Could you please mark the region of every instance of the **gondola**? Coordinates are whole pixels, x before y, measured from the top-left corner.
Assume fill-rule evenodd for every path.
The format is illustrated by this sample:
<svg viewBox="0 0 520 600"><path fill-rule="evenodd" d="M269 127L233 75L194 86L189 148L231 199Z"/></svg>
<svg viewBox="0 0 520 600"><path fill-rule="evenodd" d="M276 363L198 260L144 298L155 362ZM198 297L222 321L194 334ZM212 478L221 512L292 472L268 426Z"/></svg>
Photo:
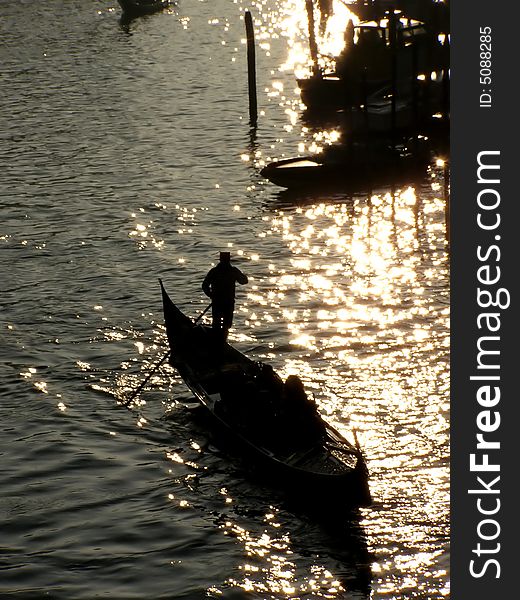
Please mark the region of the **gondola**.
<svg viewBox="0 0 520 600"><path fill-rule="evenodd" d="M155 13L167 8L169 4L169 0L118 0L123 12L123 16L127 19L132 19L136 17Z"/></svg>
<svg viewBox="0 0 520 600"><path fill-rule="evenodd" d="M313 401L301 397L289 383L290 378L284 383L269 365L250 359L226 342L208 326L195 323L172 302L161 281L162 299L167 336L170 348L170 363L178 372L201 406L213 431L257 474L301 499L350 507L368 506L371 502L366 462L358 443L352 444L320 416Z"/></svg>

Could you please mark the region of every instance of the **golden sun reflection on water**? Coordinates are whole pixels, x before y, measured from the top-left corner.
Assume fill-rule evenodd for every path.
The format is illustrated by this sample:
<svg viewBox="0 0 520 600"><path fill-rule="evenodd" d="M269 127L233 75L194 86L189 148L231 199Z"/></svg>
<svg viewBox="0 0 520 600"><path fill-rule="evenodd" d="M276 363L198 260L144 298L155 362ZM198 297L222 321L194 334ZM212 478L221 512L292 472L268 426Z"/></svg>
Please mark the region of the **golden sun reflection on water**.
<svg viewBox="0 0 520 600"><path fill-rule="evenodd" d="M242 577L229 579L225 584L245 590L243 592L256 593L259 597L280 598L292 598L309 597L340 598L346 590L340 581L327 569L317 562L311 566L306 575L302 578L292 556L290 535L278 530L280 526L274 514L265 514L264 521L269 528L261 533L253 533L232 520L225 520L219 525L226 535L232 535L244 546L248 561L238 567Z"/></svg>
<svg viewBox="0 0 520 600"><path fill-rule="evenodd" d="M293 71L297 77L307 76L310 72L309 66L311 61L308 38L309 34L307 13L304 1L293 1L283 3L280 7L280 13L272 23L271 27L265 27L264 34L267 38L274 30L280 35L285 37L287 41L288 54L285 62L279 69ZM320 65L325 66L331 64L331 57L339 55L344 46L344 32L349 19L355 24L360 21L340 0L332 1L332 8L331 15L327 17L315 10L315 33L320 56Z"/></svg>
<svg viewBox="0 0 520 600"><path fill-rule="evenodd" d="M297 373L317 400L321 413L349 439L354 428L368 460L374 506L361 512L372 555L372 588L379 597L437 597L448 594L449 472L449 374L448 370L449 328L448 256L441 162L431 172L428 184L340 199L308 200L296 206L273 201L258 219L258 204L252 209L247 199L234 198L229 203L234 217L250 218L257 239L228 244L250 278L250 285L239 292L235 325L229 340L240 348L256 347L254 357L269 361L283 377ZM266 516L262 533L249 526L247 520L227 515L220 528L240 545L244 558L236 564L238 574L225 584L258 597L302 597L345 598L345 588L327 560L312 556L303 569L294 557L292 531L282 528L275 515ZM259 47L267 57L275 50L274 37L284 36L287 50L280 68L271 70L267 96L287 122L281 135L297 133L300 117L299 98L286 75L307 76L311 70L305 2L285 2L269 13L266 9L255 26ZM342 51L344 29L351 13L341 2L334 2L334 13L324 27L316 26L321 67L332 65L329 57ZM164 248L159 222L149 208L132 213L130 237L140 250ZM177 204L174 210L175 233L187 241L194 240L207 215ZM317 151L341 138L338 128L301 128L298 151ZM268 159L261 146L237 154L244 167ZM141 380L126 373L119 384L127 389L135 388ZM170 453L171 462L189 464L177 453ZM234 505L231 491L223 490L226 505ZM142 357L148 354L142 342L133 341ZM119 332L106 331L105 338L116 340Z"/></svg>
<svg viewBox="0 0 520 600"><path fill-rule="evenodd" d="M256 328L266 332L267 322L256 310L261 302L274 321L286 325L287 347L279 339L265 356L274 361L281 375L299 374L310 393L314 393L322 414L351 440L354 427L368 458L374 506L362 513L373 555L373 584L381 597L404 597L409 589L424 599L448 594L449 478L449 270L441 173L433 170L428 184L379 193L341 203L319 203L274 211L264 226L277 236L285 254L248 299L257 313ZM342 598L340 591L324 597Z"/></svg>

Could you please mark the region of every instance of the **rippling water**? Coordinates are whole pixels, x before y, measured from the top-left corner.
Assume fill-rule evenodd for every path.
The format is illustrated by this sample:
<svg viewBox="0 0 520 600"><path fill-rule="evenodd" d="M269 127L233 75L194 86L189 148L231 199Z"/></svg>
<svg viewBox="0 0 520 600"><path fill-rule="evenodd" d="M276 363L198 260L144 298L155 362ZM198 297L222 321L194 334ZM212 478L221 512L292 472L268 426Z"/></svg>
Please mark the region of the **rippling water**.
<svg viewBox="0 0 520 600"><path fill-rule="evenodd" d="M304 2L180 2L168 11L120 26L118 3L81 0L35 2L4 0L1 11L1 221L2 291L1 397L2 461L0 580L1 597L108 598L443 598L449 594L448 266L442 169L434 164L420 185L355 194L294 195L263 181L257 171L267 160L312 150L339 137L336 129L318 130L303 124L294 75L308 67L306 16ZM321 412L348 436L354 426L368 458L374 506L355 515L338 515L329 520L312 518L242 471L242 466L216 448L191 410L189 393L173 371L162 367L131 412L116 402L135 389L166 350L157 277L162 277L173 299L194 316L206 306L199 284L222 248L228 247L251 283L239 292L232 343L252 357L269 361L283 375L298 372L316 396ZM259 125L256 135L249 130L243 11L253 12L257 41ZM323 52L333 53L349 12L342 3L334 3L335 12L319 40Z"/></svg>

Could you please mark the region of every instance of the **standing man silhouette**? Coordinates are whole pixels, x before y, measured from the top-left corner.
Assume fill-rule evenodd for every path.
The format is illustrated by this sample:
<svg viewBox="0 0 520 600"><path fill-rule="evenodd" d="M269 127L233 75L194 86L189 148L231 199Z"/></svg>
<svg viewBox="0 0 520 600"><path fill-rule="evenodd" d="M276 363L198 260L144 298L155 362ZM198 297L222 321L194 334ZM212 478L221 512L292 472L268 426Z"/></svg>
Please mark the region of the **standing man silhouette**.
<svg viewBox="0 0 520 600"><path fill-rule="evenodd" d="M218 265L210 270L203 281L202 288L205 294L212 299L212 327L215 332L224 342L227 338L229 329L232 325L235 299L235 287L236 283L243 284L248 284L248 277L237 268L231 265L230 252L220 252L220 261Z"/></svg>

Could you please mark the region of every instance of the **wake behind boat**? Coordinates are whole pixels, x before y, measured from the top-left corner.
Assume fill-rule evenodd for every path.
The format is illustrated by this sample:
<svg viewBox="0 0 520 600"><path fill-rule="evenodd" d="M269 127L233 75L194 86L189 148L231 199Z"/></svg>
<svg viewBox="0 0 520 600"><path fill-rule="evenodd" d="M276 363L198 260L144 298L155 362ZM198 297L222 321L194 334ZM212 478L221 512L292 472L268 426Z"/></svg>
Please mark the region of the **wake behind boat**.
<svg viewBox="0 0 520 600"><path fill-rule="evenodd" d="M170 363L177 371L211 419L212 426L225 437L249 464L272 480L302 497L320 499L347 507L368 506L371 501L368 483L368 471L361 449L343 438L339 432L321 418L313 401L308 400L297 377L289 377L285 384L269 365L252 360L227 343L217 338L210 327L196 324L179 309L170 299L161 282L164 315L168 341L171 349Z"/></svg>

